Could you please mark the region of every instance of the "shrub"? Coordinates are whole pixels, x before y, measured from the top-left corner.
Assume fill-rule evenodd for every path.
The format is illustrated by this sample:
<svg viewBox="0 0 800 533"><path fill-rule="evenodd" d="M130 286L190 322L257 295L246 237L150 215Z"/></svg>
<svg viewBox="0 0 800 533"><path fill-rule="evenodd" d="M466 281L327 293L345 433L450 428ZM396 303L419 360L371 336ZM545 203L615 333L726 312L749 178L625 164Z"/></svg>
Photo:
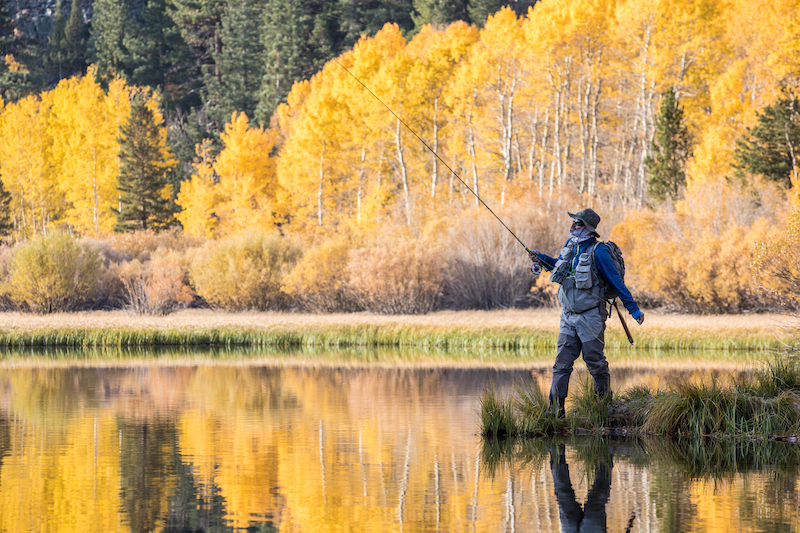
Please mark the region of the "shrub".
<svg viewBox="0 0 800 533"><path fill-rule="evenodd" d="M752 258L752 271L760 286L776 297L785 305L795 310L800 310L800 207L795 207L789 215L784 234L775 240L758 242L754 248Z"/></svg>
<svg viewBox="0 0 800 533"><path fill-rule="evenodd" d="M430 312L437 304L441 294L443 279L443 268L440 254L425 241L416 241L409 239L397 239L367 248L351 250L347 267L351 286L355 294L356 301L365 309L372 312L384 314L417 314Z"/></svg>
<svg viewBox="0 0 800 533"><path fill-rule="evenodd" d="M347 238L334 238L311 250L307 250L295 267L284 279L284 290L296 300L303 308L313 312L349 312L361 310L355 294L349 284L347 267L352 243Z"/></svg>
<svg viewBox="0 0 800 533"><path fill-rule="evenodd" d="M83 305L95 296L101 267L101 263L97 253L93 248L81 243L65 232L58 232L39 236L14 248L9 268L7 292L12 301L38 313L46 313L75 310Z"/></svg>
<svg viewBox="0 0 800 533"><path fill-rule="evenodd" d="M532 301L531 290L537 280L531 273L531 262L522 245L500 224L489 214L481 212L477 215L469 214L454 222L445 248L449 253L447 274L445 278L444 297L446 306L459 309L493 309L529 305ZM551 238L544 238L549 232L545 230L544 221L524 220L524 217L511 215L506 223L522 230L516 235L526 242L532 242L531 233L541 237L536 246L541 246L545 252L554 253L549 248L556 248ZM537 285L536 298L537 303L549 303L552 299L548 296L549 284Z"/></svg>
<svg viewBox="0 0 800 533"><path fill-rule="evenodd" d="M167 252L162 251L155 254L152 260L143 264L136 259L121 266L120 271L120 278L123 284L125 294L126 308L138 314L164 315L176 310L184 308L193 301L193 293L185 282L184 269L177 253L171 251Z"/></svg>
<svg viewBox="0 0 800 533"><path fill-rule="evenodd" d="M130 232L110 234L104 241L104 254L110 257L115 262L136 259L143 263L149 260L152 254L159 250L173 250L177 252L184 252L201 244L201 240L187 235L178 228L173 228L167 231L157 232L150 230L143 230Z"/></svg>
<svg viewBox="0 0 800 533"><path fill-rule="evenodd" d="M768 303L751 274L750 267L750 253L753 243L765 237L769 226L764 220L754 221L748 226L739 225L732 217L729 224L718 220L713 224L698 216L666 210L656 212L648 211L630 212L626 221L615 228L613 237L623 250L627 267L626 282L637 299L665 304L682 311L694 313L725 313L764 308Z"/></svg>
<svg viewBox="0 0 800 533"><path fill-rule="evenodd" d="M230 310L265 310L283 307L287 302L287 295L281 289L283 278L296 263L300 251L289 240L277 234L251 234L242 236L234 236L218 241L210 241L194 252L189 269L189 276L196 293L212 307Z"/></svg>

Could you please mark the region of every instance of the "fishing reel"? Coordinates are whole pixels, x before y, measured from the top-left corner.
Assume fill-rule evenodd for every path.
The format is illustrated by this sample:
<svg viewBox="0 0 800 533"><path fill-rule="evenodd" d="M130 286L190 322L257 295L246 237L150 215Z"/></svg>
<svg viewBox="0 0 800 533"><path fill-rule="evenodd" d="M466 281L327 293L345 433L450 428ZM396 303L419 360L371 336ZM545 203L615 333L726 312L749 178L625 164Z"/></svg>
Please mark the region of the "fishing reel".
<svg viewBox="0 0 800 533"><path fill-rule="evenodd" d="M534 276L536 276L540 275L543 269L542 265L538 262L534 262L531 267L531 271Z"/></svg>

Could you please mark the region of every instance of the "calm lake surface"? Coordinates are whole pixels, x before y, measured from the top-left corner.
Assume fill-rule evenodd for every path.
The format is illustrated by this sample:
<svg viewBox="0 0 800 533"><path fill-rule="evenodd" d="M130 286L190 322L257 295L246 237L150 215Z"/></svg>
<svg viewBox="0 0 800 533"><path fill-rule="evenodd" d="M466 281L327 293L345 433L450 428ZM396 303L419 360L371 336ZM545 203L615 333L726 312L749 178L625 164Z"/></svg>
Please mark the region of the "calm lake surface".
<svg viewBox="0 0 800 533"><path fill-rule="evenodd" d="M0 532L250 531L255 532L537 532L541 531L726 532L800 531L800 494L797 443L744 443L736 449L695 443L674 444L621 437L487 443L477 434L480 396L489 384L501 391L532 381L544 385L549 380L547 369L517 370L347 366L255 363L244 361L227 363L133 364L129 367L23 366L0 368ZM642 382L654 387L680 375L678 370L613 370L615 390Z"/></svg>

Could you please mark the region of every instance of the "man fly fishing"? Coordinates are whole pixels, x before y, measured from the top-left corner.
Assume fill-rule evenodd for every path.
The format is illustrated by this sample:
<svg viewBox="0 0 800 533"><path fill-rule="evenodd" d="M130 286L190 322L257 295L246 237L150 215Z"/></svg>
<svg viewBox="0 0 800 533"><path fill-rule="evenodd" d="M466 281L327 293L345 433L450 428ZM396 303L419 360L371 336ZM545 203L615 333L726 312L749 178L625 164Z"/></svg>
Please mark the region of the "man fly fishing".
<svg viewBox="0 0 800 533"><path fill-rule="evenodd" d="M565 403L574 362L581 353L594 382L595 392L599 400L611 400L610 376L608 363L604 353L604 337L606 320L610 313L610 302L615 297L619 297L625 307L639 324L643 324L644 316L624 282L614 252L617 245L597 241L598 234L596 229L601 217L594 211L586 208L576 214L568 213L572 220L570 231L571 236L556 259L536 250L528 250L529 255L534 264L540 264L551 273L550 280L560 284L558 296L562 309L557 349L549 398L550 404L548 411L563 419L565 415Z"/></svg>

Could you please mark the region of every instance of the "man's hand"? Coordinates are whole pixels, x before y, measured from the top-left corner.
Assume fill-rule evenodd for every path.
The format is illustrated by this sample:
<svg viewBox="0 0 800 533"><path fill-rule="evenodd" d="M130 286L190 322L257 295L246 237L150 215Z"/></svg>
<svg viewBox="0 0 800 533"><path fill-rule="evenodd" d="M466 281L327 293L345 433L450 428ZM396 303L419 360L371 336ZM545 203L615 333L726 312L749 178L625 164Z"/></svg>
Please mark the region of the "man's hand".
<svg viewBox="0 0 800 533"><path fill-rule="evenodd" d="M638 319L636 319L638 324L641 325L643 324L645 317L644 313L642 311Z"/></svg>

